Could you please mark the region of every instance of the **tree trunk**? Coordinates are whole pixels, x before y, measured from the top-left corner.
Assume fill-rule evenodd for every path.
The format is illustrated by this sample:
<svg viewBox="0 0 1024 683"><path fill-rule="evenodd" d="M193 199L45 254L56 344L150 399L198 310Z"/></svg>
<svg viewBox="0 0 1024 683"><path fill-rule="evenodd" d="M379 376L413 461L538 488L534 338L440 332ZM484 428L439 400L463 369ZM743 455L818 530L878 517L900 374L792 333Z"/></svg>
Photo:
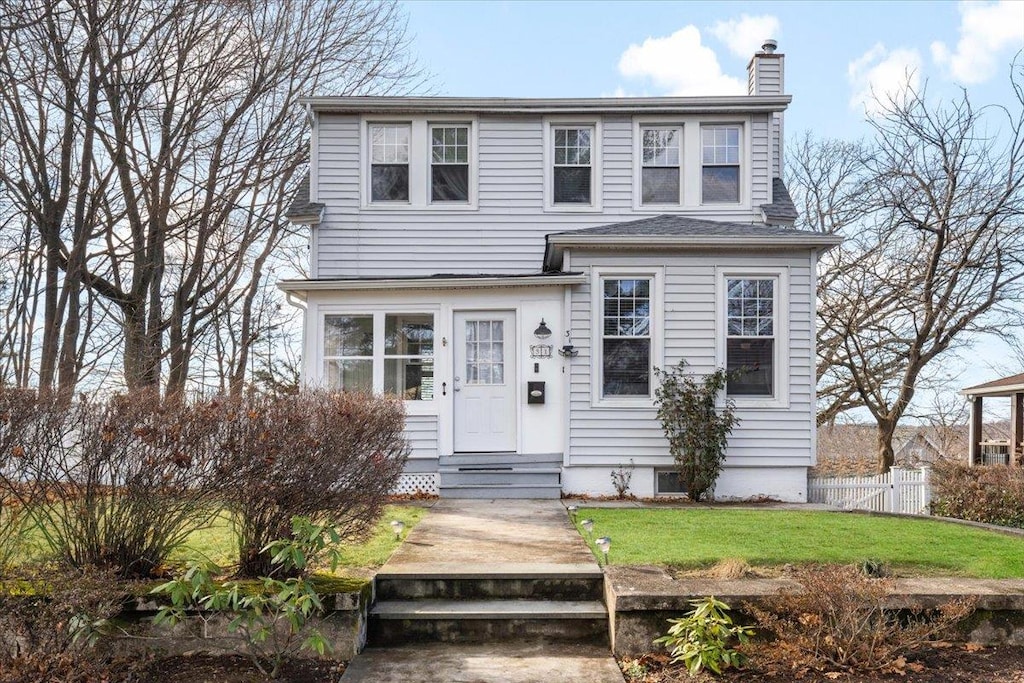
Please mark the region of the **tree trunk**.
<svg viewBox="0 0 1024 683"><path fill-rule="evenodd" d="M886 474L894 464L894 451L892 442L897 422L894 420L877 420L878 474Z"/></svg>

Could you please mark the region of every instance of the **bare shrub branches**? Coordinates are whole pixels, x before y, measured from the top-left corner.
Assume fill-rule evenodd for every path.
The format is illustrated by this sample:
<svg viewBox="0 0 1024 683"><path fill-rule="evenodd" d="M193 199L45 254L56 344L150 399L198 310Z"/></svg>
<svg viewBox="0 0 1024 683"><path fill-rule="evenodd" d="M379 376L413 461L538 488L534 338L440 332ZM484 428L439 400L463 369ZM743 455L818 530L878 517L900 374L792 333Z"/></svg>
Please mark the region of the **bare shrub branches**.
<svg viewBox="0 0 1024 683"><path fill-rule="evenodd" d="M244 576L269 576L278 569L263 549L275 539L286 538L291 533L293 517L300 516L331 523L345 539L359 539L372 529L405 464L409 447L403 435L404 409L399 399L358 394L311 391L293 395L247 398L232 404L225 416L221 438L238 476L238 484L229 495L230 506L237 519L240 546L239 573Z"/></svg>

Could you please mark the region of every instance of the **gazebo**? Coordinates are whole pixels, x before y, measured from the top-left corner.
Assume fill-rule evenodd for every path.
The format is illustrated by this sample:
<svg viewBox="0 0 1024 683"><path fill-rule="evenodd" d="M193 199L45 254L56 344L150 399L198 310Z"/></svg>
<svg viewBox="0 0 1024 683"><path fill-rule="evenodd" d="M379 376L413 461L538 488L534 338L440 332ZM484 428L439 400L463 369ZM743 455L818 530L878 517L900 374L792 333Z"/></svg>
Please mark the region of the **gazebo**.
<svg viewBox="0 0 1024 683"><path fill-rule="evenodd" d="M971 414L969 426L969 464L974 465L1003 464L1022 465L1022 440L1024 440L1024 372L964 389L960 393L969 399L971 407ZM983 402L985 398L1010 398L1010 432L1008 440L983 440L982 428L983 422Z"/></svg>

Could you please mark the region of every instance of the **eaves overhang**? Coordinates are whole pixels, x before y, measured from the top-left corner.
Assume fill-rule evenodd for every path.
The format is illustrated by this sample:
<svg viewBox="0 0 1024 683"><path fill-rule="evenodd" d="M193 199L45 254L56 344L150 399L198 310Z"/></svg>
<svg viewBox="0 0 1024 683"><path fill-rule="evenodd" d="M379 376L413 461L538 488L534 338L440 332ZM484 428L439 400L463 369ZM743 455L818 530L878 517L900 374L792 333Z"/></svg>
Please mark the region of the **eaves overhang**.
<svg viewBox="0 0 1024 683"><path fill-rule="evenodd" d="M358 291L432 289L438 290L577 285L586 283L586 275L580 272L525 275L464 275L388 278L295 279L278 281L277 286L282 291L300 295L315 291Z"/></svg>
<svg viewBox="0 0 1024 683"><path fill-rule="evenodd" d="M299 101L314 112L360 114L442 114L446 113L547 114L601 113L618 114L698 114L779 112L787 108L793 98L788 95L607 98L470 98L448 97L343 97L323 96L303 98Z"/></svg>
<svg viewBox="0 0 1024 683"><path fill-rule="evenodd" d="M560 233L548 235L544 259L545 269L561 269L564 250L568 247L581 247L591 249L694 249L775 251L793 249L810 249L825 251L840 244L843 240L839 236L810 233L803 235L732 236L714 235L681 235L677 236L655 235L608 235Z"/></svg>

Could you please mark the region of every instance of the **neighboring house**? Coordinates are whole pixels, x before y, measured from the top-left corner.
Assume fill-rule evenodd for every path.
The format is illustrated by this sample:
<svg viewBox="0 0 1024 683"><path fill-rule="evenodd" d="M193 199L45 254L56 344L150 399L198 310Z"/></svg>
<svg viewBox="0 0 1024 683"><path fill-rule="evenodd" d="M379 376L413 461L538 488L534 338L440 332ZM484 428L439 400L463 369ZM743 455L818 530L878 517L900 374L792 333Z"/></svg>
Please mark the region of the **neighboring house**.
<svg viewBox="0 0 1024 683"><path fill-rule="evenodd" d="M807 470L815 455L815 272L817 253L839 242L834 237L792 229L796 213L783 181L782 114L792 99L783 92L783 58L770 43L750 60L748 96L578 99L316 97L306 100L312 122L311 176L287 215L310 230L311 279L279 283L305 310L304 378L308 384L396 394L407 399L407 434L413 448L403 488L440 486L441 496L558 496L563 492L612 494L611 469L633 462L632 494L678 493L679 485L654 406L655 369L686 360L696 374L722 366L757 368L728 387L742 420L729 441L726 467L716 490L719 497L769 496L790 501L806 500Z"/></svg>
<svg viewBox="0 0 1024 683"><path fill-rule="evenodd" d="M963 389L960 393L969 400L971 413L969 445L967 454L969 464L1006 464L1018 466L1024 463L1024 373L1001 378L982 384ZM1009 422L1005 425L1007 429L997 431L985 428L983 424L984 402L985 398L1009 399Z"/></svg>
<svg viewBox="0 0 1024 683"><path fill-rule="evenodd" d="M843 423L818 427L817 446L817 461L814 468L815 473L825 476L859 476L876 474L878 465L878 430L874 424ZM899 426L893 436L894 464L899 467L914 468L933 464L941 459L959 457L966 440L967 430L966 425L944 426Z"/></svg>

